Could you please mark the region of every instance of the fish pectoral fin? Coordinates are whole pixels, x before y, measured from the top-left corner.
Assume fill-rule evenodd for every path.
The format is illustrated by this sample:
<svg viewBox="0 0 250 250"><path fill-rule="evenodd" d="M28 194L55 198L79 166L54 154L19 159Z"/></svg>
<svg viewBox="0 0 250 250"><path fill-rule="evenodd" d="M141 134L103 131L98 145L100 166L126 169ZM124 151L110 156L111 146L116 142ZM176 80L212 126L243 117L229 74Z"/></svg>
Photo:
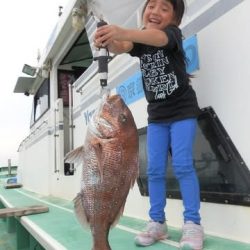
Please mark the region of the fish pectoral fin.
<svg viewBox="0 0 250 250"><path fill-rule="evenodd" d="M84 146L81 146L73 150L66 154L65 158L64 156L64 161L68 163L72 163L81 164L83 162L85 150L84 152Z"/></svg>
<svg viewBox="0 0 250 250"><path fill-rule="evenodd" d="M77 218L81 225L85 227L89 227L89 223L86 215L85 210L83 206L83 200L82 200L83 198L81 193L78 193L76 197L75 197L73 201L74 201L74 210Z"/></svg>
<svg viewBox="0 0 250 250"><path fill-rule="evenodd" d="M98 164L98 168L100 173L100 178L102 182L103 178L103 148L101 143L97 141L95 141L97 142L92 145L94 149Z"/></svg>
<svg viewBox="0 0 250 250"><path fill-rule="evenodd" d="M98 164L98 170L99 168L101 183L103 180L104 165L106 164L106 166L110 164L110 162L115 162L118 164L119 161L120 163L122 159L121 156L121 151L122 151L120 147L119 142L117 138L110 138L112 139L108 139L96 140L96 142L92 144L92 145L94 149Z"/></svg>
<svg viewBox="0 0 250 250"><path fill-rule="evenodd" d="M95 152L95 154L98 160L98 162L100 162L102 158L102 144L99 142L97 142L92 145Z"/></svg>

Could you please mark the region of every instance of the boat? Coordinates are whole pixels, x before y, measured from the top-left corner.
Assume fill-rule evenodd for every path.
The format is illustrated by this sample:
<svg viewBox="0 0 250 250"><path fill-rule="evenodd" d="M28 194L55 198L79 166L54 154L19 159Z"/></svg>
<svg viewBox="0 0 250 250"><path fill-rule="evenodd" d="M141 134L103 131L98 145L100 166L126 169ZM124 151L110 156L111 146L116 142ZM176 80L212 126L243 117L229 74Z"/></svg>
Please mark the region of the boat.
<svg viewBox="0 0 250 250"><path fill-rule="evenodd" d="M73 199L80 190L81 167L64 162L65 154L83 144L87 127L100 98L101 89L96 56L98 52L93 45L93 35L100 20L132 28L141 28L141 12L145 1L123 0L118 1L84 0L71 0L65 8L48 40L37 67L25 64L23 70L27 75L18 77L14 92L33 96L32 110L29 135L21 141L18 149L19 157L16 181L22 184L21 188L5 189L3 178L0 187L0 208L9 208L39 204L47 205L50 212L19 217L0 219L0 249L47 249L70 250L91 249L91 234L81 227L75 217L73 210ZM250 250L250 153L250 130L249 67L250 55L248 51L250 40L250 29L246 26L250 21L250 0L186 0L187 8L181 27L184 37L183 45L189 62L187 66L188 72L193 75L192 85L196 92L202 113L198 118L198 128L194 150L194 158L201 189L201 210L202 222L205 232L204 250ZM138 249L134 243L134 236L147 224L149 207L146 168L146 141L147 125L146 103L142 87L140 68L138 60L126 54L116 55L112 54L108 64L108 86L112 93L120 94L133 113L138 130L140 147L140 174L135 185L129 193L123 215L118 224L110 233L110 244L113 250ZM166 178L168 187L166 211L171 238L153 245L149 249L178 249L182 223L182 203L178 185L171 170L170 161Z"/></svg>

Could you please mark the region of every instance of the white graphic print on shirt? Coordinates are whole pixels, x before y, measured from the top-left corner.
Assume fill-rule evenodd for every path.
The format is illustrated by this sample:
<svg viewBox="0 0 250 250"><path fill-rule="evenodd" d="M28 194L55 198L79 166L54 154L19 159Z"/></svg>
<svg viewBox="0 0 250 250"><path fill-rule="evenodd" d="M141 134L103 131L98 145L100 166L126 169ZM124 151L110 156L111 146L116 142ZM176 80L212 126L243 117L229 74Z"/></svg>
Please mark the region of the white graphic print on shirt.
<svg viewBox="0 0 250 250"><path fill-rule="evenodd" d="M144 80L146 91L154 93L154 99L156 100L165 99L170 95L179 87L175 73L173 72L166 73L166 67L169 63L167 56L164 56L164 54L163 50L158 50L156 53L152 54L144 54L141 58L141 68Z"/></svg>

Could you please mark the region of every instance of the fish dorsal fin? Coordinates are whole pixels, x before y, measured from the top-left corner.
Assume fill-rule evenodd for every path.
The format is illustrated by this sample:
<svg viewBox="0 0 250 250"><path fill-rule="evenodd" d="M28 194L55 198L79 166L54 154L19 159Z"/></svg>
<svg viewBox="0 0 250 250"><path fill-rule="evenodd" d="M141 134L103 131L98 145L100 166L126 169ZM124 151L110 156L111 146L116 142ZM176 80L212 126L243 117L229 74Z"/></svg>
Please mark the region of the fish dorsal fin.
<svg viewBox="0 0 250 250"><path fill-rule="evenodd" d="M81 164L83 161L85 152L84 147L85 146L81 146L73 150L66 154L65 159L64 157L64 161L68 163L72 163Z"/></svg>
<svg viewBox="0 0 250 250"><path fill-rule="evenodd" d="M83 198L81 193L78 193L74 200L73 199L74 203L74 210L77 218L81 225L85 227L89 227L89 223L84 209L83 202Z"/></svg>

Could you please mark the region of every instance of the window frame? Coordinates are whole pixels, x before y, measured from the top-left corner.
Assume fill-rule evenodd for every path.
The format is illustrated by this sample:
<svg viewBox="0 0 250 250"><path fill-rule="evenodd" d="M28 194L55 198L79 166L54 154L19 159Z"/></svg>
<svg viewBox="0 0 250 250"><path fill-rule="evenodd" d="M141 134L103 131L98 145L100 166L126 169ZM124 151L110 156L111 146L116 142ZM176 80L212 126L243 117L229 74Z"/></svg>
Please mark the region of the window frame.
<svg viewBox="0 0 250 250"><path fill-rule="evenodd" d="M198 118L198 128L194 150L194 163L200 183L201 191L201 201L206 202L237 205L250 206L250 182L248 181L250 178L250 171L243 160L212 107L203 108L201 114ZM140 145L140 174L137 180L140 192L142 196L148 196L148 192L146 170L147 166L146 153L146 138L147 128L145 127L138 130ZM166 178L167 182L167 198L181 199L178 182L173 175L171 168L171 160L169 160ZM231 170L233 169L232 176L229 176L229 182L221 183L216 182L220 177L219 171L216 172L217 168L225 170L226 174L231 173L227 167ZM201 156L202 156L199 143L207 143L210 147L212 157L202 159ZM230 192L230 182L230 178L233 179L232 183L236 185L232 187L232 191L235 187L236 192ZM241 193L237 191L245 188L245 191ZM216 162L211 164L206 166L206 163L211 163L211 161ZM208 174L217 173L214 177ZM203 179L201 173L201 172L205 172ZM169 152L169 158L171 158L171 153ZM198 169L196 165L200 165ZM228 192L223 191L228 189ZM242 181L240 184L238 180ZM208 185L212 182L211 186Z"/></svg>
<svg viewBox="0 0 250 250"><path fill-rule="evenodd" d="M32 111L31 118L30 127L34 126L35 123L36 125L37 120L38 122L50 108L50 80L49 78L45 78L42 82L35 95L34 95L32 107ZM47 92L46 94L48 98L47 101L47 106L46 108L42 110L41 114L37 117L36 118L36 114L37 102L35 101L39 100L40 97L38 97L40 93L45 86L46 83L47 85Z"/></svg>

